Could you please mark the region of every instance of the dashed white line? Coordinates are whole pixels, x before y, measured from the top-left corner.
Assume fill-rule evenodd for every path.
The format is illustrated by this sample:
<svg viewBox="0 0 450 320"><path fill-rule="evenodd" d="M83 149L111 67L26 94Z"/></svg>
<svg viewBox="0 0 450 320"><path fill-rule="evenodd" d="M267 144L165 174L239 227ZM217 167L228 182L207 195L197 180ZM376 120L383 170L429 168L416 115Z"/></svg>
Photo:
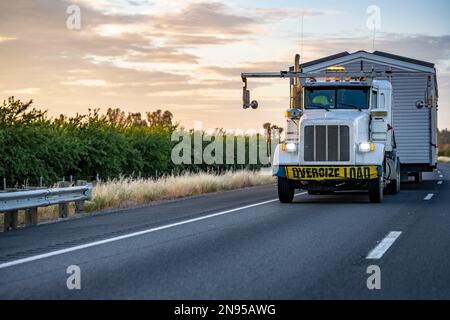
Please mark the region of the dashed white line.
<svg viewBox="0 0 450 320"><path fill-rule="evenodd" d="M424 199L426 201L427 201L431 200L434 196L434 194L430 193L432 194L428 194Z"/></svg>
<svg viewBox="0 0 450 320"><path fill-rule="evenodd" d="M438 181L437 183L438 185L442 185L443 183L443 181Z"/></svg>
<svg viewBox="0 0 450 320"><path fill-rule="evenodd" d="M167 229L200 221L216 217L243 210L261 206L279 201L278 199L274 199L267 201L258 203L229 210L224 211L208 215L171 224L153 228L112 238L71 247L34 256L0 264L0 269L2 269L27 263L43 259L89 248L122 240L136 237ZM294 195L297 196L295 197L307 194L306 192Z"/></svg>
<svg viewBox="0 0 450 320"><path fill-rule="evenodd" d="M381 259L384 255L391 247L394 243L400 236L403 233L399 231L393 231L388 234L367 256L366 259L371 260L377 260Z"/></svg>
<svg viewBox="0 0 450 320"><path fill-rule="evenodd" d="M442 178L445 176L441 175L438 177Z"/></svg>

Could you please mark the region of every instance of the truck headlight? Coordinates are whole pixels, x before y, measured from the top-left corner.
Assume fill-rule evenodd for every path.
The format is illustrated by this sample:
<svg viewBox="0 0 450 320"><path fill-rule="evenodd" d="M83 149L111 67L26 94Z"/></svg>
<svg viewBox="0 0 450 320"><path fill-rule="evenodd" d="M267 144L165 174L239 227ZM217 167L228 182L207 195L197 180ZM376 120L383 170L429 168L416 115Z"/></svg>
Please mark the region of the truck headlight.
<svg viewBox="0 0 450 320"><path fill-rule="evenodd" d="M286 146L286 151L292 153L296 152L297 150L297 144L293 143L287 143Z"/></svg>
<svg viewBox="0 0 450 320"><path fill-rule="evenodd" d="M368 142L364 142L359 144L359 150L361 153L365 153L372 152L375 150L375 144L373 143Z"/></svg>

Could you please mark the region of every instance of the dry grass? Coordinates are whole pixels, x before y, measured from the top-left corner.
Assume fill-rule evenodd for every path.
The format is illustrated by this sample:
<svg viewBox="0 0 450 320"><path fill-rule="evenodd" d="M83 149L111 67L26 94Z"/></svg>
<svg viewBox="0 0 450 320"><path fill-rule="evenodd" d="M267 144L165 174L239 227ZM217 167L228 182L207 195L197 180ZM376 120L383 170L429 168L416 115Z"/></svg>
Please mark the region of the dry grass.
<svg viewBox="0 0 450 320"><path fill-rule="evenodd" d="M93 192L93 200L86 203L86 211L90 212L114 208L121 208L150 203L155 201L180 198L216 192L270 184L274 182L274 178L270 175L246 171L239 171L237 172L231 172L221 175L211 173L187 174L180 176L170 176L155 180L123 178L100 183L95 186Z"/></svg>

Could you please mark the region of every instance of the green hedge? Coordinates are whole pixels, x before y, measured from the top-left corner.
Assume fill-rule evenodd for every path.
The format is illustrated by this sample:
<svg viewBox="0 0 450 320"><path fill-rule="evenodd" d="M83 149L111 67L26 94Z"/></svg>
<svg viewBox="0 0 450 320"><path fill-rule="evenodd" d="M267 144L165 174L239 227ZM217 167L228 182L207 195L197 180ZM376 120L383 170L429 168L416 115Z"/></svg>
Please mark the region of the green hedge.
<svg viewBox="0 0 450 320"><path fill-rule="evenodd" d="M107 114L100 114L98 110L89 110L89 114L72 117L61 116L55 119L48 117L46 112L33 108L32 101L26 103L10 98L0 106L0 178L6 178L8 185L25 184L36 185L41 176L47 186L65 177L72 176L76 179L93 180L98 176L102 179L115 178L122 175L131 176L153 177L185 171L220 171L243 168L258 169L261 165L187 165L175 166L171 160L171 150L177 142L171 142L171 133L179 127L172 123L172 114L167 111L163 113L159 111L147 114L147 119L143 121L140 114L126 114L118 109L108 110ZM249 141L247 136L246 148L248 151Z"/></svg>

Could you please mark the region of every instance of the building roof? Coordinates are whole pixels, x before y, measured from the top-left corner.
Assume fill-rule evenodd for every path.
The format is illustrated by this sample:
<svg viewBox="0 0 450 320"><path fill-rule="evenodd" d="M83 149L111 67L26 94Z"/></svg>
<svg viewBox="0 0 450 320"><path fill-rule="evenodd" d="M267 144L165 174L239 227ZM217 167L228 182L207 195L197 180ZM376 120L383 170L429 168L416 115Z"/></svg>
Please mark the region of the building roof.
<svg viewBox="0 0 450 320"><path fill-rule="evenodd" d="M410 63L420 65L431 68L435 68L435 64L419 60L401 56L388 53L380 51L375 51L373 54L380 56L389 58L399 60Z"/></svg>
<svg viewBox="0 0 450 320"><path fill-rule="evenodd" d="M363 50L356 52L352 54L360 53L364 53L371 54L378 56L397 60L426 67L431 68L435 68L435 64L419 60L401 56L388 53L380 51L376 51L372 53L367 52ZM303 68L305 68L330 61L340 58L353 55L346 51L340 53L315 60L309 62L303 63Z"/></svg>
<svg viewBox="0 0 450 320"><path fill-rule="evenodd" d="M303 67L305 68L311 66L329 61L339 58L344 57L350 55L350 53L345 51L334 55L332 55L319 59L304 63L303 62Z"/></svg>

